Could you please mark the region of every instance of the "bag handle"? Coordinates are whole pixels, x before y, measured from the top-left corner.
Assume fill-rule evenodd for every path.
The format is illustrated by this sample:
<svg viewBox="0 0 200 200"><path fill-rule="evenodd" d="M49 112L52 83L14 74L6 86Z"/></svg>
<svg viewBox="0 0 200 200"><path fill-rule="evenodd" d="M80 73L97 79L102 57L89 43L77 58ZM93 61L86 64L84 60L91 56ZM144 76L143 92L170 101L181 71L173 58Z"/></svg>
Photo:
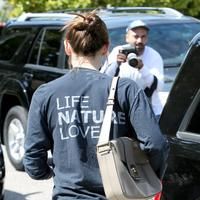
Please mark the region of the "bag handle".
<svg viewBox="0 0 200 200"><path fill-rule="evenodd" d="M119 77L113 77L110 89L110 91L107 102L107 105L103 121L101 129L97 146L100 146L108 143L109 141L110 130L112 117L113 105L114 105L115 93L117 84Z"/></svg>

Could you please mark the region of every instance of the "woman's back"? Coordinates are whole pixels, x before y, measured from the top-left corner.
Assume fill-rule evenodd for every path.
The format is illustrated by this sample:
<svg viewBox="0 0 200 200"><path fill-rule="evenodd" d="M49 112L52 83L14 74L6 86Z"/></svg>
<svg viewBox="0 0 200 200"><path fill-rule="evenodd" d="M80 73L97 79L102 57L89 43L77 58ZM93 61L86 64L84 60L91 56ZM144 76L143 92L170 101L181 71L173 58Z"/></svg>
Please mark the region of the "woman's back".
<svg viewBox="0 0 200 200"><path fill-rule="evenodd" d="M96 147L98 140L106 106L108 96L112 79L108 76L99 72L101 65L102 57L106 56L108 49L108 33L104 22L94 13L83 14L77 16L71 23L67 25L65 45L65 50L73 69L69 71L66 75L44 85L37 89L33 96L29 111L27 133L25 143L25 149L24 164L26 172L34 179L45 179L53 177L54 181L53 199L58 200L87 199L106 200L105 196L99 170L96 153ZM155 171L160 177L163 172L168 148L166 140L161 133L156 120L149 103L145 96L144 92L132 81L128 79L120 79L117 86L116 95L116 99L114 107L110 138L114 138L122 136L129 136L137 138L141 141L141 146L149 155L151 164ZM47 155L48 149L52 151L53 164L51 167L47 161Z"/></svg>

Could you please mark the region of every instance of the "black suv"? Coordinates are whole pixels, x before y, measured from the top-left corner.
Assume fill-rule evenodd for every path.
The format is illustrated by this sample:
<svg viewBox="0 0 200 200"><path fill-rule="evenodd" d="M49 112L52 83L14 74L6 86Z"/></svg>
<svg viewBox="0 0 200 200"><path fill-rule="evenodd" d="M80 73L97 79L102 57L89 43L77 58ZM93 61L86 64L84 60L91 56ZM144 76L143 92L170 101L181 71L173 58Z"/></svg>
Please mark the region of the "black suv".
<svg viewBox="0 0 200 200"><path fill-rule="evenodd" d="M65 34L61 29L74 15L63 13L31 13L22 15L18 18L8 22L2 32L0 40L0 130L2 143L5 144L9 158L14 167L19 170L23 170L22 160L24 153L23 147L27 120L27 114L32 96L33 92L42 84L63 75L68 69L68 58L64 53L63 46L63 42ZM112 8L100 10L99 14L107 25L109 31L111 44L110 48L124 43L125 34L126 28L130 22L136 19L142 19L150 26L149 45L158 50L164 59L165 81L165 85L163 92L169 91L182 61L185 56L191 40L200 30L200 21L194 18L185 16L178 11L168 8L135 8ZM165 117L163 114L161 120Z"/></svg>
<svg viewBox="0 0 200 200"><path fill-rule="evenodd" d="M171 146L171 150L169 159L169 163L165 177L163 181L164 185L164 199L175 200L200 200L200 33L193 38L189 49L175 80L170 92L165 106L160 119L160 126L163 132L168 136Z"/></svg>

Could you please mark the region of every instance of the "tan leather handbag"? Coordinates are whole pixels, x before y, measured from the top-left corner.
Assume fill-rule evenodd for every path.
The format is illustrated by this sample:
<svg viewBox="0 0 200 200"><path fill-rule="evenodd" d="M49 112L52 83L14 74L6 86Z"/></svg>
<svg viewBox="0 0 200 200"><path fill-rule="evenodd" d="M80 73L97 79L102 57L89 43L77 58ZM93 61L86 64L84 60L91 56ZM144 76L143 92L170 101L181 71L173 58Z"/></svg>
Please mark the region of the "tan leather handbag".
<svg viewBox="0 0 200 200"><path fill-rule="evenodd" d="M151 199L158 193L162 190L162 186L161 182L156 175L153 170L146 155L140 148L138 141L127 137L120 137L116 139L109 141L110 128L111 124L112 114L114 102L115 91L118 79L118 77L114 77L112 82L106 110L97 147L97 155L100 171L105 192L106 196L109 200L142 200Z"/></svg>

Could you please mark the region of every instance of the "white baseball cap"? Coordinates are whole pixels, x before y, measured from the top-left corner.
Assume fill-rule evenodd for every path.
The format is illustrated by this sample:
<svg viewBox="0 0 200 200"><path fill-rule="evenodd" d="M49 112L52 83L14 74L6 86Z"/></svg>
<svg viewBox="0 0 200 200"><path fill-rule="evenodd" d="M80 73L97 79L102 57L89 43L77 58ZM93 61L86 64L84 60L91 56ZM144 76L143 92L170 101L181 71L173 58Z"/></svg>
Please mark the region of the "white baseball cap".
<svg viewBox="0 0 200 200"><path fill-rule="evenodd" d="M145 30L149 31L149 28L147 24L141 20L134 20L136 21L132 21L127 28L126 31L128 31L132 29L141 27L147 29Z"/></svg>

